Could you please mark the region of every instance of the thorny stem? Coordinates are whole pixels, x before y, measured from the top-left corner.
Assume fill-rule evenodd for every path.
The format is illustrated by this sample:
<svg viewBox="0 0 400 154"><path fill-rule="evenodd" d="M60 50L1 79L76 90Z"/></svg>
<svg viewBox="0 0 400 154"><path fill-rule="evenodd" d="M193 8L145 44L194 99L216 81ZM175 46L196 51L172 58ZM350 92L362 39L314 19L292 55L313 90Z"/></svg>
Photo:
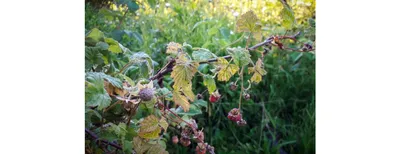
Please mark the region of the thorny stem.
<svg viewBox="0 0 400 154"><path fill-rule="evenodd" d="M241 108L241 106L242 97L244 89L243 82L243 78L244 66L242 66L240 74L241 85L241 89L239 101L239 112Z"/></svg>

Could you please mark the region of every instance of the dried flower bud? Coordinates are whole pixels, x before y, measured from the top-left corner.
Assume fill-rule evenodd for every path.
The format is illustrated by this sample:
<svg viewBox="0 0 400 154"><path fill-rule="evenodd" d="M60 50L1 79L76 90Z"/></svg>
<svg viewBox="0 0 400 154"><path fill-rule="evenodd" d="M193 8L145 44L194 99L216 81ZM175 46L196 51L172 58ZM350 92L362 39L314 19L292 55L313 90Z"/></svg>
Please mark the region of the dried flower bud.
<svg viewBox="0 0 400 154"><path fill-rule="evenodd" d="M244 93L244 98L247 100L251 99L250 98L250 94L246 93Z"/></svg>
<svg viewBox="0 0 400 154"><path fill-rule="evenodd" d="M231 82L229 86L230 86L230 90L232 90L232 91L237 89L237 85L233 82Z"/></svg>
<svg viewBox="0 0 400 154"><path fill-rule="evenodd" d="M197 95L197 99L203 99L203 95L199 93Z"/></svg>
<svg viewBox="0 0 400 154"><path fill-rule="evenodd" d="M237 125L240 126L244 126L248 123L243 119L239 120L241 121L237 121Z"/></svg>

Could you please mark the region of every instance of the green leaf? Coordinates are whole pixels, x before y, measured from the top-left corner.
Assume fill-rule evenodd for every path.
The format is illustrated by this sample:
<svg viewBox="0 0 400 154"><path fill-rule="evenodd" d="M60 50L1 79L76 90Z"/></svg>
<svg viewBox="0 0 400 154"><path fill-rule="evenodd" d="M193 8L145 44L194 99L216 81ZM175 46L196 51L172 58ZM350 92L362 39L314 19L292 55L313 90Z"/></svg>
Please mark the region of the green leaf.
<svg viewBox="0 0 400 154"><path fill-rule="evenodd" d="M207 49L201 48L198 50L193 51L192 56L194 60L203 61L203 60L207 60L213 58L214 58L218 57Z"/></svg>
<svg viewBox="0 0 400 154"><path fill-rule="evenodd" d="M97 47L101 50L106 50L110 47L109 46L107 43L103 42L99 42L96 44L96 48Z"/></svg>
<svg viewBox="0 0 400 154"><path fill-rule="evenodd" d="M292 29L295 23L296 23L294 13L290 6L288 5L286 1L282 0L279 1L283 4L283 8L281 12L282 20L283 18L282 25L287 29Z"/></svg>
<svg viewBox="0 0 400 154"><path fill-rule="evenodd" d="M104 81L100 73L94 73L92 74L87 74L86 79L85 99L86 106L93 106L91 107L97 106L97 109L101 110L110 105L111 101L111 99L109 95L107 93L104 87Z"/></svg>
<svg viewBox="0 0 400 154"><path fill-rule="evenodd" d="M243 48L228 48L228 53L232 56L234 63L240 67L243 66L248 65L250 62L251 61L249 51L247 49Z"/></svg>
<svg viewBox="0 0 400 154"><path fill-rule="evenodd" d="M123 88L122 83L123 82L119 79L103 73L101 72L102 73L98 72L89 72L85 74L88 76L98 75L102 77L101 78L106 80L112 84L114 86L121 89Z"/></svg>
<svg viewBox="0 0 400 154"><path fill-rule="evenodd" d="M203 106L201 107L206 107L207 109L207 102L202 99L198 99L196 100L191 104L198 105L196 106L200 107Z"/></svg>
<svg viewBox="0 0 400 154"><path fill-rule="evenodd" d="M116 125L112 123L110 123L111 125L111 127L109 127L109 130L116 134L120 139L124 139L125 136L127 132L127 128L126 130L127 125L124 123L120 123L117 125Z"/></svg>
<svg viewBox="0 0 400 154"><path fill-rule="evenodd" d="M188 112L185 112L182 107L178 107L175 112L179 115L185 116L184 115L190 116L194 116L197 115L202 114L201 109L195 105L191 104L193 105L190 105L189 110Z"/></svg>
<svg viewBox="0 0 400 154"><path fill-rule="evenodd" d="M213 76L206 74L208 75L204 75L203 78L203 83L207 88L209 92L209 94L211 94L216 90L216 86L215 81L213 77Z"/></svg>
<svg viewBox="0 0 400 154"><path fill-rule="evenodd" d="M164 87L162 88L160 88L156 89L157 93L161 95L162 96L163 96L168 100L172 100L172 93L168 88Z"/></svg>
<svg viewBox="0 0 400 154"><path fill-rule="evenodd" d="M155 8L156 4L156 0L147 0L147 1L151 8Z"/></svg>
<svg viewBox="0 0 400 154"><path fill-rule="evenodd" d="M111 38L105 38L105 41L109 46L108 50L112 52L113 53L121 53L122 51L122 50L119 43L113 39Z"/></svg>
<svg viewBox="0 0 400 154"><path fill-rule="evenodd" d="M132 150L133 146L131 141L125 140L124 139L123 145L123 149L124 153L131 154L132 152Z"/></svg>
<svg viewBox="0 0 400 154"><path fill-rule="evenodd" d="M94 28L87 34L87 35L85 39L87 41L95 44L100 41L102 41L104 37L104 33L99 30L100 29Z"/></svg>

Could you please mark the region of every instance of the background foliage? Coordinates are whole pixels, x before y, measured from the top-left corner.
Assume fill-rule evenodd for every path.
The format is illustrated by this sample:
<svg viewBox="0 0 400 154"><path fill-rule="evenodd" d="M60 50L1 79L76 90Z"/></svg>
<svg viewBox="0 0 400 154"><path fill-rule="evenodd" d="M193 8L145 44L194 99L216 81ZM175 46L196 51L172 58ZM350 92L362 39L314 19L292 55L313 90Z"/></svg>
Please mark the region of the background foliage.
<svg viewBox="0 0 400 154"><path fill-rule="evenodd" d="M87 82L98 83L86 90L86 95L97 94L99 90L104 94L108 93L95 86L103 86L99 81L104 79L117 86L123 83L114 82L111 73L123 67L128 61L128 57L138 57L138 63L127 70L126 76L133 79L150 77L149 70L158 70L167 63L166 47L169 42L187 43L194 47L207 48L217 56L227 55L226 46L242 37L235 26L240 15L252 9L261 21L260 34L263 40L273 35L293 34L302 31L297 43L309 43L315 46L315 0L287 0L289 5L293 9L295 24L290 26L284 19L290 18L285 11L285 6L276 0L232 1L228 0L210 1L201 0L187 1L157 1L153 0L143 1L108 1L87 1L85 8L85 33L89 33L93 28L97 28L104 36L104 41L109 45L99 44L93 44L85 49L86 71L107 70L103 73L87 74ZM237 108L240 90L235 91L229 90L229 82L216 82L216 86L222 96L221 101L212 104L208 102L200 113L193 113L199 127L204 129L206 142L214 146L217 153L315 153L315 53L301 52L290 52L276 48L272 48L263 61L267 73L257 85L252 85L250 91L251 99L242 102L243 118L247 120L247 126L239 127L225 117L232 108ZM165 144L169 153L194 153L195 144L185 147L171 143L172 132L165 134ZM192 87L195 93L203 93L205 99L210 95L203 92L208 88L203 85L203 80L201 76L194 76ZM125 124L109 126L110 133L117 133L121 130L127 130L118 139L136 136ZM86 123L101 117L113 117L110 115L102 115L94 110L87 109L86 116ZM146 108L142 108L132 119L139 119L147 115ZM171 76L166 76L163 81L165 86L172 89L172 80ZM245 47L246 38L232 45ZM107 100L112 98L97 95L95 99ZM104 138L115 139L115 135L104 134ZM107 49L115 53L123 52L127 55L110 54ZM253 74L245 74L245 80L250 79ZM237 75L232 77L229 81L236 81ZM105 100L100 107L109 105ZM295 47L295 43L288 41L287 43ZM203 70L207 72L208 66L204 65ZM251 46L258 42L253 40ZM119 47L118 42L125 48Z"/></svg>

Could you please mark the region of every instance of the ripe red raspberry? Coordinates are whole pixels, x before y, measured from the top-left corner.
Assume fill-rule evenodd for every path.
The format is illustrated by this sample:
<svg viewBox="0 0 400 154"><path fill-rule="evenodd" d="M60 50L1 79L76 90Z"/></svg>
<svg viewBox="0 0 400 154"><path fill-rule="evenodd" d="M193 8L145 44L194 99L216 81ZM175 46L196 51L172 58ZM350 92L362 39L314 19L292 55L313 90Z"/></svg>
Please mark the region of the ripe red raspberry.
<svg viewBox="0 0 400 154"><path fill-rule="evenodd" d="M198 143L196 147L196 154L206 154L207 148L207 143Z"/></svg>
<svg viewBox="0 0 400 154"><path fill-rule="evenodd" d="M213 92L210 96L209 99L209 100L212 104L213 103L217 102L220 98L221 96L218 91Z"/></svg>
<svg viewBox="0 0 400 154"><path fill-rule="evenodd" d="M241 114L239 109L235 108L233 108L228 114L228 119L234 122L240 121L242 118Z"/></svg>
<svg viewBox="0 0 400 154"><path fill-rule="evenodd" d="M173 136L172 138L172 142L175 144L176 144L180 141L179 140L177 136Z"/></svg>

